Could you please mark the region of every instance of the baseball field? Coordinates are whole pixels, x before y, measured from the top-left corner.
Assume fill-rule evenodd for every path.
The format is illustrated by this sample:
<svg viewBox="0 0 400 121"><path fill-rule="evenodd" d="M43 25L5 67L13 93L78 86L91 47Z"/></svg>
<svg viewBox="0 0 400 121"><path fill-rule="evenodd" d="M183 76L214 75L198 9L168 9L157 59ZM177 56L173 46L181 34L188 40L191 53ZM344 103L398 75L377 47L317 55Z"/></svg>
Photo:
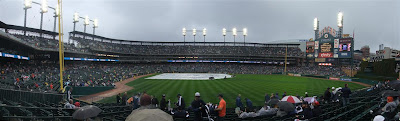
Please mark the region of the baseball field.
<svg viewBox="0 0 400 121"><path fill-rule="evenodd" d="M327 87L343 87L347 83L352 90L355 90L366 87L355 83L322 79L281 75L263 75L239 74L232 78L212 80L176 80L154 79L146 79L147 77L140 78L126 84L127 85L132 87L133 89L127 92L129 97L140 92L146 91L147 93L156 96L160 101L162 94L166 94L166 98L171 99L172 103L177 101L177 94L181 94L185 100L187 106L189 106L191 101L194 99L194 92L201 92L201 98L206 102L217 103L218 101L217 95L220 93L224 95L228 107L234 107L236 98L238 94L242 94L242 101L244 104L244 98L248 98L253 101L253 105L259 106L264 104L264 97L267 92L270 96L271 93L279 93L279 96L282 96L283 92L287 92L287 95L297 95L304 96L306 91L311 96L315 95L319 96L323 94ZM117 102L115 96L104 99L98 102L105 103Z"/></svg>

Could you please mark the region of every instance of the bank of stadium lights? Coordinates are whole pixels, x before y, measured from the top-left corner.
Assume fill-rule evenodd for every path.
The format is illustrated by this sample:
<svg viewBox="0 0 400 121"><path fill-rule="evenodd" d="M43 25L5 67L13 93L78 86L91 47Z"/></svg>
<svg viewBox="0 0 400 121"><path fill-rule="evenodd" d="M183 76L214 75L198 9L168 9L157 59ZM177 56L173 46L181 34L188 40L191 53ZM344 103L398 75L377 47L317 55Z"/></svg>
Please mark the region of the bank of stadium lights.
<svg viewBox="0 0 400 121"><path fill-rule="evenodd" d="M247 35L247 28L243 28L243 32L244 40L244 46L245 44L245 39Z"/></svg>
<svg viewBox="0 0 400 121"><path fill-rule="evenodd" d="M318 28L318 18L314 18L314 30L317 30Z"/></svg>
<svg viewBox="0 0 400 121"><path fill-rule="evenodd" d="M206 32L207 31L206 28L203 28L203 32L204 44L205 46L205 42Z"/></svg>
<svg viewBox="0 0 400 121"><path fill-rule="evenodd" d="M343 25L343 14L344 13L340 12L338 13L338 17L337 21L338 27L342 27Z"/></svg>
<svg viewBox="0 0 400 121"><path fill-rule="evenodd" d="M182 33L184 40L184 46L185 44L185 40L186 32L186 28L184 28L182 29Z"/></svg>
<svg viewBox="0 0 400 121"><path fill-rule="evenodd" d="M88 16L86 15L84 19L84 33L86 33L86 26L90 24L90 21Z"/></svg>
<svg viewBox="0 0 400 121"><path fill-rule="evenodd" d="M227 32L225 27L224 29L223 27L222 32L224 39L224 47L225 45L225 40L226 32Z"/></svg>
<svg viewBox="0 0 400 121"><path fill-rule="evenodd" d="M344 13L340 12L338 14L337 21L337 25L338 23L339 30L337 34L337 37L342 38L343 28L343 14Z"/></svg>
<svg viewBox="0 0 400 121"><path fill-rule="evenodd" d="M317 39L318 39L319 34L318 36L319 28L319 23L318 18L314 18L314 22L313 26L314 28L315 36L314 40Z"/></svg>
<svg viewBox="0 0 400 121"><path fill-rule="evenodd" d="M234 46L235 44L235 38L237 35L237 30L238 29L234 28L232 29L232 33L234 37Z"/></svg>
<svg viewBox="0 0 400 121"><path fill-rule="evenodd" d="M48 4L47 0L41 0L41 3L35 2L34 2L31 0L24 0L24 9L25 13L24 22L24 27L26 27L27 11L28 9L32 8L32 4L36 4L41 6L41 12L40 10L41 15L40 28L40 30L42 30L43 22L43 14L48 12L48 8L50 8L54 10L55 11L54 13L55 21L56 23L56 18L58 17L60 13L59 8L57 5L56 8L55 8L48 6ZM26 35L26 31L24 29L24 35ZM52 30L55 32L55 29ZM42 33L39 35L42 36ZM54 29L56 26L55 24Z"/></svg>
<svg viewBox="0 0 400 121"><path fill-rule="evenodd" d="M195 27L192 31L192 35L194 36L194 45L195 43L195 38L197 29L196 31Z"/></svg>

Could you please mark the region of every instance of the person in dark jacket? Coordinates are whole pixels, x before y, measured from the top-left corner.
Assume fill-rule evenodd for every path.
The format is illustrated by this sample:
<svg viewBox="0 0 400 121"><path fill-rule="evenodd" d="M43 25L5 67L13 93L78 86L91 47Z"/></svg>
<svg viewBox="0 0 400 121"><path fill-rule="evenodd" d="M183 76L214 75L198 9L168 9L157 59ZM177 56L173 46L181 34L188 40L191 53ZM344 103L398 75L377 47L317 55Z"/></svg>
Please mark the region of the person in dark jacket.
<svg viewBox="0 0 400 121"><path fill-rule="evenodd" d="M318 102L313 102L315 103L312 103L314 107L312 110L313 116L318 118L316 119L319 120L320 120L319 116L322 114L322 110L321 107L320 107Z"/></svg>
<svg viewBox="0 0 400 121"><path fill-rule="evenodd" d="M177 96L178 100L176 104L176 107L181 110L185 110L185 105L186 107L184 99L181 95L182 94L178 94Z"/></svg>
<svg viewBox="0 0 400 121"><path fill-rule="evenodd" d="M127 99L127 93L126 91L122 97L121 101L121 105L126 105Z"/></svg>
<svg viewBox="0 0 400 121"><path fill-rule="evenodd" d="M326 103L330 102L331 96L330 88L327 88L324 94L324 99L325 103Z"/></svg>
<svg viewBox="0 0 400 121"><path fill-rule="evenodd" d="M341 89L343 101L343 106L347 105L349 102L349 97L351 93L351 91L349 87L348 89L348 84L345 84L345 87Z"/></svg>
<svg viewBox="0 0 400 121"><path fill-rule="evenodd" d="M265 103L267 103L270 99L270 97L267 92L265 95Z"/></svg>
<svg viewBox="0 0 400 121"><path fill-rule="evenodd" d="M167 95L163 94L162 97L161 101L160 102L160 109L164 111L167 111L168 110L167 107L168 102L165 97Z"/></svg>
<svg viewBox="0 0 400 121"><path fill-rule="evenodd" d="M313 117L313 113L307 102L305 103L303 103L302 106L303 111L299 114L302 114L303 116L303 120L312 118Z"/></svg>
<svg viewBox="0 0 400 121"><path fill-rule="evenodd" d="M247 111L250 112L254 111L253 110L253 104L251 100L247 98L245 98L246 102Z"/></svg>
<svg viewBox="0 0 400 121"><path fill-rule="evenodd" d="M160 106L159 105L158 99L152 95L151 98L151 104L155 106L156 107Z"/></svg>
<svg viewBox="0 0 400 121"><path fill-rule="evenodd" d="M243 103L241 101L241 94L238 94L238 95L236 99L236 107L243 108Z"/></svg>
<svg viewBox="0 0 400 121"><path fill-rule="evenodd" d="M139 93L131 98L133 98L133 110L134 110L140 107L141 105L138 104L142 102L140 102L140 98L141 98Z"/></svg>
<svg viewBox="0 0 400 121"><path fill-rule="evenodd" d="M121 103L121 99L120 94L119 92L118 95L116 97L117 104L120 104Z"/></svg>
<svg viewBox="0 0 400 121"><path fill-rule="evenodd" d="M286 95L286 92L284 92L282 96L283 99Z"/></svg>
<svg viewBox="0 0 400 121"><path fill-rule="evenodd" d="M204 109L203 106L207 104L202 100L200 98L200 94L201 93L197 92L195 94L195 100L191 102L193 103L191 103L192 109L193 111L195 116L194 117L194 121L202 121L202 119L203 115L206 116L204 115L206 114L202 114Z"/></svg>

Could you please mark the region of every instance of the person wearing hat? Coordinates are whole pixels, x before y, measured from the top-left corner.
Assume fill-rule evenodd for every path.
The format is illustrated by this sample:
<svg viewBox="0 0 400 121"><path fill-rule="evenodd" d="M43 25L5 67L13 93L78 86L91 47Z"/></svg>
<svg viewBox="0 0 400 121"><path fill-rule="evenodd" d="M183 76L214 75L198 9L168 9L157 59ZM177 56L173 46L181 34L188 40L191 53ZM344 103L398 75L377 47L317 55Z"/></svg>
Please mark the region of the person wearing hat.
<svg viewBox="0 0 400 121"><path fill-rule="evenodd" d="M218 97L220 101L218 106L217 109L214 110L219 112L218 113L217 121L223 121L226 114L226 103L224 99L223 100L223 95L221 94L219 94Z"/></svg>
<svg viewBox="0 0 400 121"><path fill-rule="evenodd" d="M202 100L200 98L200 93L198 92L195 93L195 98L192 102L191 104L192 108L192 109L195 115L194 120L195 121L202 121L202 114L204 109L203 106L207 104Z"/></svg>
<svg viewBox="0 0 400 121"><path fill-rule="evenodd" d="M182 94L178 94L177 96L178 100L176 104L175 104L178 109L181 110L185 110L185 105L186 107L185 102L182 96L180 95Z"/></svg>
<svg viewBox="0 0 400 121"><path fill-rule="evenodd" d="M167 111L167 106L168 102L165 97L167 95L163 94L162 97L162 98L160 102L160 109L164 111Z"/></svg>

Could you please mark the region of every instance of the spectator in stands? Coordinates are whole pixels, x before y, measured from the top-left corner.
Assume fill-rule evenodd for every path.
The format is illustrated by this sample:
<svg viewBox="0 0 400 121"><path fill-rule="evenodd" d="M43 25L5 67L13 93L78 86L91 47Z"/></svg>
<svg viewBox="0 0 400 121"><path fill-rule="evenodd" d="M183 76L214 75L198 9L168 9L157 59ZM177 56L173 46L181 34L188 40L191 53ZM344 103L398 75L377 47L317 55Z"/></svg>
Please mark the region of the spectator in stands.
<svg viewBox="0 0 400 121"><path fill-rule="evenodd" d="M72 86L67 92L67 100L72 100L72 95L71 97L72 91Z"/></svg>
<svg viewBox="0 0 400 121"><path fill-rule="evenodd" d="M282 96L282 98L286 96L286 92L284 92Z"/></svg>
<svg viewBox="0 0 400 121"><path fill-rule="evenodd" d="M138 109L141 105L138 104L142 102L140 102L141 100L140 93L139 93L137 94L132 97L133 99L133 110Z"/></svg>
<svg viewBox="0 0 400 121"><path fill-rule="evenodd" d="M217 121L224 121L224 120L226 113L226 103L224 99L223 100L223 95L221 94L219 94L218 97L220 101L218 107L213 111L218 111Z"/></svg>
<svg viewBox="0 0 400 121"><path fill-rule="evenodd" d="M309 119L313 117L313 113L308 103L309 102L304 102L302 105L302 107L303 111L299 114L303 115L303 120Z"/></svg>
<svg viewBox="0 0 400 121"><path fill-rule="evenodd" d="M167 111L167 106L168 102L165 97L167 95L163 94L162 97L162 98L160 102L160 109L164 111Z"/></svg>
<svg viewBox="0 0 400 121"><path fill-rule="evenodd" d="M75 105L73 105L73 100L71 99L65 104L64 108L70 109L74 109L75 107Z"/></svg>
<svg viewBox="0 0 400 121"><path fill-rule="evenodd" d="M387 98L387 102L385 106L381 109L382 111L383 113L384 111L383 116L387 119L392 119L396 114L397 107L398 105L396 101L394 101L393 97L389 96Z"/></svg>
<svg viewBox="0 0 400 121"><path fill-rule="evenodd" d="M196 121L202 121L202 119L203 115L205 116L206 114L202 114L204 110L205 109L202 109L205 104L206 106L206 103L202 100L200 98L200 93L198 92L195 93L195 98L193 102L192 100L191 106L195 116L194 119Z"/></svg>
<svg viewBox="0 0 400 121"><path fill-rule="evenodd" d="M351 91L349 87L348 89L348 84L345 84L345 87L341 89L343 101L343 106L347 106L345 105L349 104L349 97L351 93Z"/></svg>
<svg viewBox="0 0 400 121"><path fill-rule="evenodd" d="M184 99L181 95L182 94L178 94L177 96L178 100L176 104L176 107L181 110L185 110L185 105L186 107Z"/></svg>
<svg viewBox="0 0 400 121"><path fill-rule="evenodd" d="M241 101L241 94L238 94L238 95L236 99L236 107L243 108L243 103Z"/></svg>
<svg viewBox="0 0 400 121"><path fill-rule="evenodd" d="M121 99L120 94L119 92L117 96L116 95L116 100L117 104L120 104L121 103Z"/></svg>
<svg viewBox="0 0 400 121"><path fill-rule="evenodd" d="M312 103L313 107L312 112L314 117L317 117L317 120L319 120L319 116L322 114L322 110L320 106L319 107L319 102L314 102Z"/></svg>
<svg viewBox="0 0 400 121"><path fill-rule="evenodd" d="M122 97L121 101L121 105L126 105L127 99L127 93L126 91Z"/></svg>
<svg viewBox="0 0 400 121"><path fill-rule="evenodd" d="M80 102L75 102L74 105L77 109L78 108L80 107Z"/></svg>
<svg viewBox="0 0 400 121"><path fill-rule="evenodd" d="M331 95L330 88L327 88L324 94L324 101L325 103L329 103L331 98Z"/></svg>
<svg viewBox="0 0 400 121"><path fill-rule="evenodd" d="M305 97L309 97L308 92L305 92Z"/></svg>
<svg viewBox="0 0 400 121"><path fill-rule="evenodd" d="M275 93L275 98L280 100L281 98L279 96L278 92Z"/></svg>
<svg viewBox="0 0 400 121"><path fill-rule="evenodd" d="M251 100L247 98L245 98L246 102L246 108L247 110L245 111L254 111L253 108L253 104Z"/></svg>
<svg viewBox="0 0 400 121"><path fill-rule="evenodd" d="M152 105L154 105L156 107L160 106L159 105L158 99L152 95L151 97L152 99L151 98Z"/></svg>
<svg viewBox="0 0 400 121"><path fill-rule="evenodd" d="M265 103L266 103L272 98L267 94L269 93L265 93Z"/></svg>

